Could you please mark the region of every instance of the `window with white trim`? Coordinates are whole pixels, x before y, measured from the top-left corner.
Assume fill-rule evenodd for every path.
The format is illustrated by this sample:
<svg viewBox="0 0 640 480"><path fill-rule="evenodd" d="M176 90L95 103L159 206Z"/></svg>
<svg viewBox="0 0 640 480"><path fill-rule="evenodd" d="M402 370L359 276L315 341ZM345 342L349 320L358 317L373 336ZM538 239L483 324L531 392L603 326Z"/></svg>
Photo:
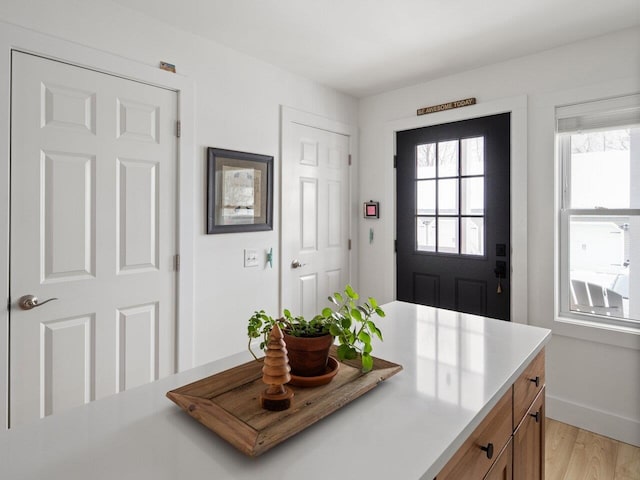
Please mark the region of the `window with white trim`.
<svg viewBox="0 0 640 480"><path fill-rule="evenodd" d="M640 328L640 94L556 108L556 135L561 168L561 196L559 216L560 232L560 260L559 271L560 315L572 318Z"/></svg>

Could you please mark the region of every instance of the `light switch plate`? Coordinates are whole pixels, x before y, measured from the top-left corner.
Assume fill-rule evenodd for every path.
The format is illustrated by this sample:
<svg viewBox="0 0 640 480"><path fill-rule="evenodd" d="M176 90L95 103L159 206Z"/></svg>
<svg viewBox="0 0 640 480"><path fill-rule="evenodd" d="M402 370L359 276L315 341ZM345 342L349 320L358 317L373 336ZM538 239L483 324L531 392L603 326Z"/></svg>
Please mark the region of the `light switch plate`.
<svg viewBox="0 0 640 480"><path fill-rule="evenodd" d="M257 267L258 265L258 261L257 250L249 249L245 249L244 252L244 266L245 268L250 267Z"/></svg>

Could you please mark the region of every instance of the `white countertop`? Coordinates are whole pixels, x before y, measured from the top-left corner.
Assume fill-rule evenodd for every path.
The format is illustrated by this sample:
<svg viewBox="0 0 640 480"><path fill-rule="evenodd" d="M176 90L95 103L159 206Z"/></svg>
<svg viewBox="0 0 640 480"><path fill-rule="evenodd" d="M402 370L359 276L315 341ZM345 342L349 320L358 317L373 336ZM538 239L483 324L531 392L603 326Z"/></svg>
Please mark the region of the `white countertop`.
<svg viewBox="0 0 640 480"><path fill-rule="evenodd" d="M550 330L399 302L383 305L388 317L377 322L386 341L374 343L374 355L403 365L404 369L357 400L257 458L247 457L193 419L164 396L167 391L250 360L250 353L244 352L28 425L0 433L0 478L4 480L33 479L102 479L171 480L191 478L230 479L325 479L334 477L384 479L432 479L550 338Z"/></svg>

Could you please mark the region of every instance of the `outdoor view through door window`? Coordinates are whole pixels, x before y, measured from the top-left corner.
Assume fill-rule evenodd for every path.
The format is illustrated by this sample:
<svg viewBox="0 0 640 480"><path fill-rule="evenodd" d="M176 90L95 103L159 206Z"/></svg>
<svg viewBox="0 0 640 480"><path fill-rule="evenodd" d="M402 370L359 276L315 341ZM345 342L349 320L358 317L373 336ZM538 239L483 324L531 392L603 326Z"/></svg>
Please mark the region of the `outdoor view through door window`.
<svg viewBox="0 0 640 480"><path fill-rule="evenodd" d="M563 148L565 193L564 198L565 209L564 228L568 228L568 252L570 292L570 310L609 317L640 321L640 282L633 275L640 276L640 128L618 128L567 135L561 138Z"/></svg>
<svg viewBox="0 0 640 480"><path fill-rule="evenodd" d="M416 250L428 252L469 255L484 255L484 137L471 138L416 145Z"/></svg>

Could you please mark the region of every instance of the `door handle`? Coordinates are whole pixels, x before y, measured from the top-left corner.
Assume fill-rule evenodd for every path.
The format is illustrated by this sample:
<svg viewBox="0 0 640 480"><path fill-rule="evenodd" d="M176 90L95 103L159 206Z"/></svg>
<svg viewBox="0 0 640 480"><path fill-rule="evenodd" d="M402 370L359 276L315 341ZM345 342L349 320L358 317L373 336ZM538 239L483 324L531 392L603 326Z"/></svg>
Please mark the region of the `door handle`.
<svg viewBox="0 0 640 480"><path fill-rule="evenodd" d="M296 269L296 268L300 268L307 264L301 263L297 260L293 260L291 264L291 268Z"/></svg>
<svg viewBox="0 0 640 480"><path fill-rule="evenodd" d="M58 300L58 298L50 298L42 302L38 302L37 296L31 295L23 295L18 301L18 305L21 309L26 310L30 310L34 308L39 307L45 304L54 300Z"/></svg>

